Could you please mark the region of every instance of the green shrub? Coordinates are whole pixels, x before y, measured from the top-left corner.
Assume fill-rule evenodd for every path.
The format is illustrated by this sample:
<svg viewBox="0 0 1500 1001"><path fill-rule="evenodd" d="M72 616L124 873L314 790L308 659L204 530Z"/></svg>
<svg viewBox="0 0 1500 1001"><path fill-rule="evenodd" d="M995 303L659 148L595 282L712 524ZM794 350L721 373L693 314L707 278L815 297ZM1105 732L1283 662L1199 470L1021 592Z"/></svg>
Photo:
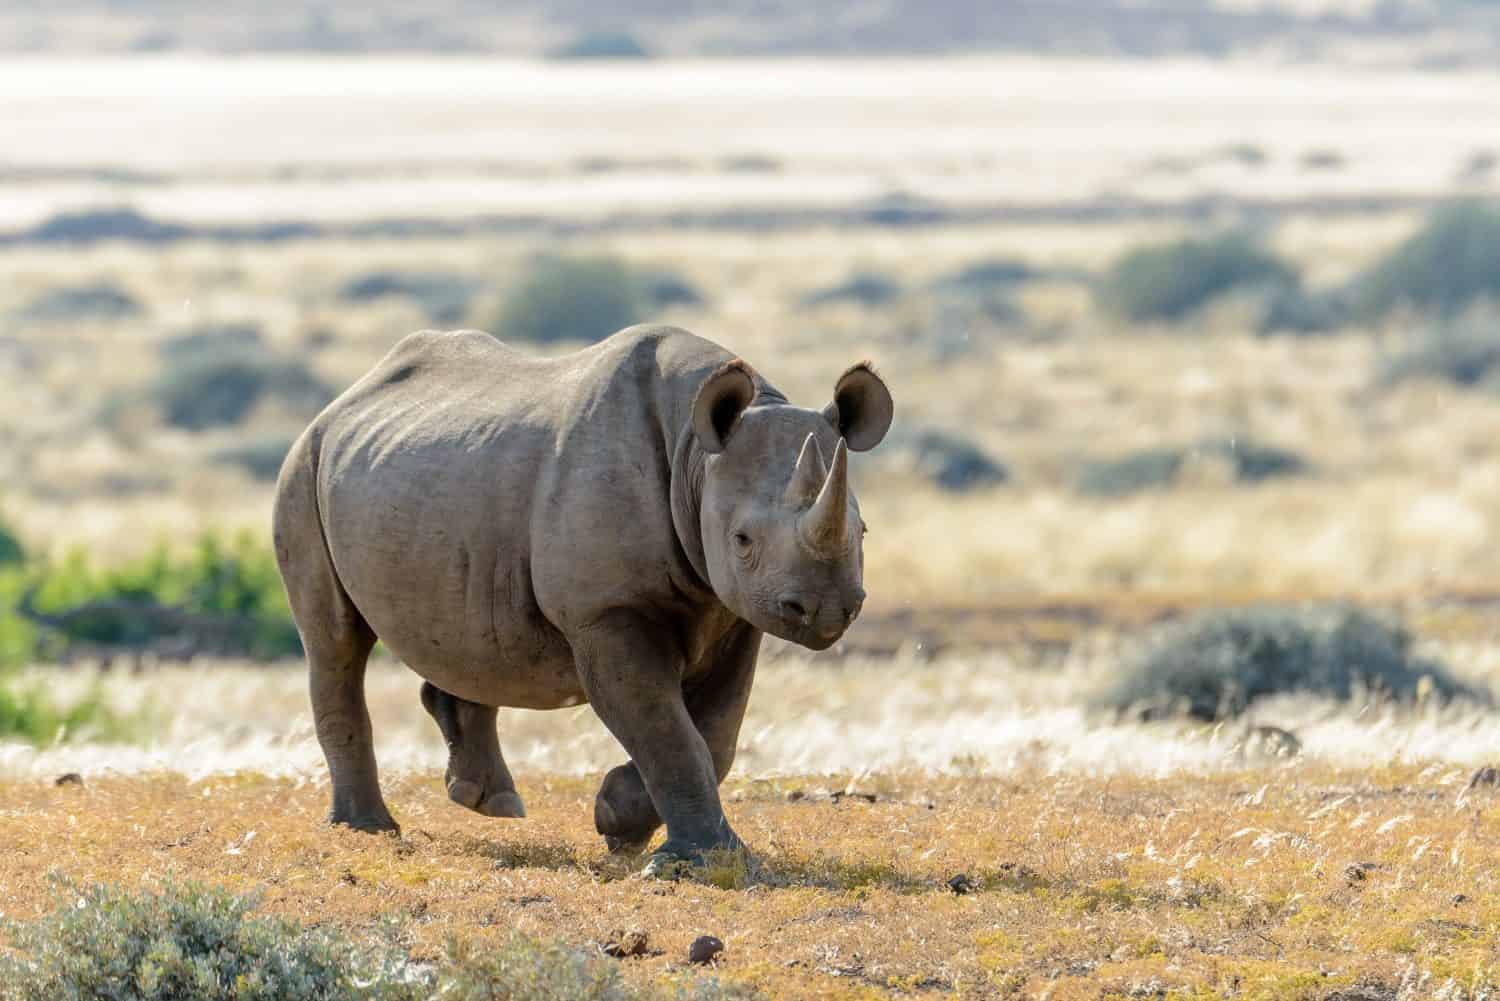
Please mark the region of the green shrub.
<svg viewBox="0 0 1500 1001"><path fill-rule="evenodd" d="M1500 297L1500 210L1478 202L1449 206L1435 211L1421 230L1389 252L1356 282L1360 305L1367 317L1378 318L1401 306L1413 307L1446 316L1454 315L1480 299Z"/></svg>
<svg viewBox="0 0 1500 1001"><path fill-rule="evenodd" d="M1243 234L1228 234L1205 239L1189 239L1131 250L1116 261L1096 291L1100 304L1116 315L1133 322L1177 321L1224 293L1239 289L1296 285L1299 279L1293 268Z"/></svg>
<svg viewBox="0 0 1500 1001"><path fill-rule="evenodd" d="M71 1001L86 998L112 998L144 1001L415 1001L432 996L432 975L404 967L404 957L392 949L366 949L326 932L307 929L282 919L252 915L253 899L195 885L168 885L161 893L131 893L100 886L78 889L65 884L54 913L37 922L12 926L14 954L0 958L0 996L7 1001Z"/></svg>
<svg viewBox="0 0 1500 1001"><path fill-rule="evenodd" d="M1366 690L1409 701L1416 696L1425 677L1436 695L1488 701L1488 695L1460 682L1441 664L1414 654L1410 634L1364 611L1345 607L1321 608L1262 607L1205 612L1156 630L1124 667L1117 682L1096 700L1099 706L1151 718L1180 714L1209 721L1239 714L1257 699L1276 694L1305 693L1346 700Z"/></svg>
<svg viewBox="0 0 1500 1001"><path fill-rule="evenodd" d="M166 359L166 368L150 391L168 424L188 430L201 430L212 427L238 424L263 399L274 398L305 412L316 412L334 396L328 386L300 361L283 359L262 348L225 344L172 353Z"/></svg>
<svg viewBox="0 0 1500 1001"><path fill-rule="evenodd" d="M438 964L414 964L395 940L395 925L386 925L371 942L358 943L330 931L305 928L289 920L254 914L255 898L193 884L168 884L159 892L130 892L103 886L81 888L61 879L55 911L35 922L9 925L12 953L0 956L0 998L4 1001L65 1001L100 998L158 1001L412 1001L442 998L448 1001L747 1001L761 997L751 988L721 985L716 979L683 977L671 985L634 987L623 981L616 962L593 952L541 944L521 935L481 948L452 943Z"/></svg>
<svg viewBox="0 0 1500 1001"><path fill-rule="evenodd" d="M1139 450L1117 458L1093 460L1084 464L1076 486L1081 492L1098 497L1120 497L1147 490L1168 487L1174 482L1185 460L1183 451L1175 448L1158 447Z"/></svg>
<svg viewBox="0 0 1500 1001"><path fill-rule="evenodd" d="M24 683L0 677L0 740L21 740L40 747L75 740L94 741L126 741L134 739L143 731L147 713L127 715L116 712L105 699L101 690L95 689L71 704L60 704L44 682Z"/></svg>
<svg viewBox="0 0 1500 1001"><path fill-rule="evenodd" d="M496 326L500 337L547 343L572 340L596 341L641 320L640 291L628 268L621 261L606 257L561 258L549 257L535 260L521 280L504 301Z"/></svg>
<svg viewBox="0 0 1500 1001"><path fill-rule="evenodd" d="M5 522L0 521L0 567L22 564L25 560L25 551L18 536Z"/></svg>
<svg viewBox="0 0 1500 1001"><path fill-rule="evenodd" d="M1472 387L1491 383L1500 364L1500 330L1474 322L1440 327L1430 331L1409 347L1387 359L1383 366L1379 381L1387 385L1413 379L1434 379L1447 381L1462 387Z"/></svg>
<svg viewBox="0 0 1500 1001"><path fill-rule="evenodd" d="M60 563L37 571L24 611L43 627L34 655L45 657L57 653L57 643L88 645L124 651L144 651L169 645L188 651L203 651L268 659L301 654L301 648L271 549L246 533L228 541L206 534L186 555L162 545L140 560L98 571L77 551Z"/></svg>

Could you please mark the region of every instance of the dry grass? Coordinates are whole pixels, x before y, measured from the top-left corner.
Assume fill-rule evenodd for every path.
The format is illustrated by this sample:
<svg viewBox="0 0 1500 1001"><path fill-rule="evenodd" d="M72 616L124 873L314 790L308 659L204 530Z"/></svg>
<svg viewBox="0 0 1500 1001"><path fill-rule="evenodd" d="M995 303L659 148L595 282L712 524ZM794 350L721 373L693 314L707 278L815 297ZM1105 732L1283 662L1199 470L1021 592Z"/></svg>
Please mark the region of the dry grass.
<svg viewBox="0 0 1500 1001"><path fill-rule="evenodd" d="M631 977L650 978L682 965L690 939L709 932L727 942L719 976L759 984L775 997L998 996L1069 998L1166 996L1313 999L1355 982L1384 987L1375 997L1467 998L1497 989L1500 811L1489 793L1461 800L1458 769L1405 767L1356 771L1282 766L1218 778L1089 780L1023 771L1002 780L889 774L870 784L877 802L815 795L826 781L731 782L729 810L760 856L748 870L720 865L702 881L662 884L633 878L630 866L607 857L588 823L591 783L557 777L530 792L530 819L495 823L449 805L433 773L402 778L390 791L406 829L400 840L329 830L319 823L327 790L320 784L235 775L192 783L179 778L90 779L80 788L15 782L0 787L0 883L6 886L5 917L25 919L45 908L48 871L130 885L181 876L264 893L268 910L357 932L393 915L418 956L436 955L447 938L497 942L513 929L581 944L604 941L613 929L643 928L662 955L626 963ZM958 896L944 882L962 872L975 890Z"/></svg>

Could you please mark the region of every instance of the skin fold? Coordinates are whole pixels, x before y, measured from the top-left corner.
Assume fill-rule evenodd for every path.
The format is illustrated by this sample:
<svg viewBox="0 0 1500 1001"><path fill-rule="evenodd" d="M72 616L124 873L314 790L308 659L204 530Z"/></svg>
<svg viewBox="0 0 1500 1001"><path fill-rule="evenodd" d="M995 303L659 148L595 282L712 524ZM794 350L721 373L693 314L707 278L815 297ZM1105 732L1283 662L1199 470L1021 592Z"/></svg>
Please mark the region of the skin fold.
<svg viewBox="0 0 1500 1001"><path fill-rule="evenodd" d="M453 800L490 817L525 816L495 732L496 706L546 709L589 703L630 757L607 774L595 801L595 826L615 850L638 850L665 824L660 859L699 859L703 850L741 847L722 810L717 787L730 769L764 632L819 650L837 642L863 603L861 517L848 478L848 452L871 449L886 435L894 411L888 389L866 364L848 369L821 410L798 408L746 364L715 344L676 328L638 325L569 356L533 359L480 331L420 332L406 338L317 418L293 446L280 473L274 515L274 549L307 656L315 725L333 780L330 821L372 831L397 829L381 795L363 686L366 659L377 638L423 679L422 703L441 728L450 752L446 781Z"/></svg>

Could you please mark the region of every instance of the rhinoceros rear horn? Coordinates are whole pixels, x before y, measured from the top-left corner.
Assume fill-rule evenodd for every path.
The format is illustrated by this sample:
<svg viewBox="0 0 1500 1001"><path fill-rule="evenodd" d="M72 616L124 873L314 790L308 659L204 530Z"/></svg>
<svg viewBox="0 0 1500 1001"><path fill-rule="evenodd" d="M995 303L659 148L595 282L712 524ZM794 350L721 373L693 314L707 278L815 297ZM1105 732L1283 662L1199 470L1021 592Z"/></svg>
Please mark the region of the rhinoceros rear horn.
<svg viewBox="0 0 1500 1001"><path fill-rule="evenodd" d="M828 468L815 435L809 433L799 454L793 474L785 492L785 498L788 503L798 508L810 505L815 500L827 477Z"/></svg>
<svg viewBox="0 0 1500 1001"><path fill-rule="evenodd" d="M894 404L890 391L868 362L860 362L847 370L837 382L833 401L824 409L823 414L847 441L849 448L855 451L865 451L874 448L886 435L894 417Z"/></svg>
<svg viewBox="0 0 1500 1001"><path fill-rule="evenodd" d="M803 539L816 551L836 556L842 554L846 545L848 529L848 473L847 446L842 437L836 447L829 472L812 506L802 515L800 523Z"/></svg>
<svg viewBox="0 0 1500 1001"><path fill-rule="evenodd" d="M756 390L750 368L743 360L733 359L722 366L705 380L695 398L692 411L692 424L694 432L703 448L710 453L722 452L738 419L754 398Z"/></svg>

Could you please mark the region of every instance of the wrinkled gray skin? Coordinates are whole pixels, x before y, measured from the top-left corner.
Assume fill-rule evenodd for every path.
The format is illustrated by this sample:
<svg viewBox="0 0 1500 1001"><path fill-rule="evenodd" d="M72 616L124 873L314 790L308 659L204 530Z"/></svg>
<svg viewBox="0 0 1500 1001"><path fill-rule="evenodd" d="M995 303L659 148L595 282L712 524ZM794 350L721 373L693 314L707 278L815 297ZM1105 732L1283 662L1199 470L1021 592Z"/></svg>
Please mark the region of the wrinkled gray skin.
<svg viewBox="0 0 1500 1001"><path fill-rule="evenodd" d="M292 610L307 652L316 731L332 775L331 821L374 831L397 829L381 796L363 687L366 658L377 638L425 680L421 698L449 743L448 790L454 800L491 817L525 815L495 736L496 706L554 709L589 702L632 759L609 772L595 800L595 824L613 848L640 850L664 821L668 835L658 857L696 859L705 850L740 845L722 810L717 786L730 769L763 631L818 650L835 643L861 609L863 524L847 478L847 450L871 449L885 435L894 412L888 390L866 365L855 365L836 383L833 402L821 411L798 408L730 352L682 330L639 325L568 357L533 359L475 330L411 334L319 416L294 445L280 473L274 516L275 549Z"/></svg>

